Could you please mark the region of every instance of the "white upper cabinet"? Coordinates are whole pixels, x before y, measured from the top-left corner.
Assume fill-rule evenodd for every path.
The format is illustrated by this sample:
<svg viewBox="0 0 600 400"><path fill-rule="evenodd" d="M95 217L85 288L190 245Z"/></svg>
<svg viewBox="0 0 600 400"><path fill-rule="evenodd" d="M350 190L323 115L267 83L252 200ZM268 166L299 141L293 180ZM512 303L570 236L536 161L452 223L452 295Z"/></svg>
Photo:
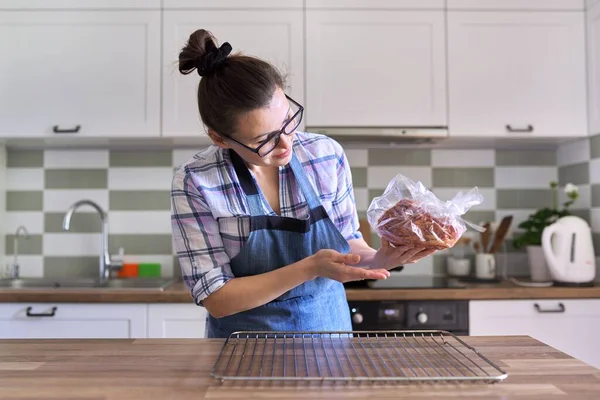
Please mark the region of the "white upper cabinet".
<svg viewBox="0 0 600 400"><path fill-rule="evenodd" d="M0 0L0 9L25 9L29 10L34 9L65 9L74 10L97 9L160 9L161 5L161 0L50 0Z"/></svg>
<svg viewBox="0 0 600 400"><path fill-rule="evenodd" d="M584 9L585 5L585 0L447 0L447 8L450 10L564 10L576 10L580 11Z"/></svg>
<svg viewBox="0 0 600 400"><path fill-rule="evenodd" d="M591 8L587 13L588 45L588 80L589 88L588 92L589 96L589 130L590 134L596 134L600 133L600 3Z"/></svg>
<svg viewBox="0 0 600 400"><path fill-rule="evenodd" d="M445 0L305 0L306 8L309 9L328 8L341 9L363 9L376 9L380 8L387 9L436 9L443 10L445 6Z"/></svg>
<svg viewBox="0 0 600 400"><path fill-rule="evenodd" d="M286 93L299 103L304 104L304 73L302 15L302 10L287 10L203 11L189 10L185 11L164 11L163 95L163 136L205 136L205 131L200 118L197 103L197 90L200 78L196 71L188 75L181 75L178 69L178 56L193 31L203 28L212 32L220 43L229 42L234 50L245 54L259 57L274 64L288 79Z"/></svg>
<svg viewBox="0 0 600 400"><path fill-rule="evenodd" d="M97 137L160 136L160 11L11 11L0 13L0 116L0 137L17 137L88 136Z"/></svg>
<svg viewBox="0 0 600 400"><path fill-rule="evenodd" d="M309 130L314 127L368 126L372 127L423 126L446 126L446 91L445 24L443 11L306 10L306 49L307 85L306 124Z"/></svg>
<svg viewBox="0 0 600 400"><path fill-rule="evenodd" d="M600 0L586 0L586 8L590 9L591 8L599 4L600 4Z"/></svg>
<svg viewBox="0 0 600 400"><path fill-rule="evenodd" d="M206 9L217 8L221 9L225 8L262 9L260 8L281 9L286 9L293 8L302 9L303 5L303 0L228 0L163 0L163 7L166 9Z"/></svg>
<svg viewBox="0 0 600 400"><path fill-rule="evenodd" d="M587 136L587 125L584 12L471 12L449 11L448 16L449 136L503 136L526 137Z"/></svg>

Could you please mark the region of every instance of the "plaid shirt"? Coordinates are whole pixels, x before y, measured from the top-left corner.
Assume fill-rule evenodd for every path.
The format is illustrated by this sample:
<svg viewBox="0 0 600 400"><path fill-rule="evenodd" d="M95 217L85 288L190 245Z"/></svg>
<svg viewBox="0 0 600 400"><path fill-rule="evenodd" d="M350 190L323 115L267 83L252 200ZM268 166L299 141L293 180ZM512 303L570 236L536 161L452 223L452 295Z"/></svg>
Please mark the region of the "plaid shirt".
<svg viewBox="0 0 600 400"><path fill-rule="evenodd" d="M229 280L234 278L230 266L230 261L240 250L249 235L249 207L227 151L215 146L211 146L196 154L176 170L172 181L171 200L171 220L174 246L179 260L183 278L197 304L224 285ZM361 238L349 163L342 148L336 141L323 135L297 132L294 139L293 148L307 175L309 181L313 186L330 218L346 240ZM308 212L308 206L297 184L290 166L280 167L279 179L281 216L304 219ZM263 210L266 215L276 215L269 205L261 192Z"/></svg>

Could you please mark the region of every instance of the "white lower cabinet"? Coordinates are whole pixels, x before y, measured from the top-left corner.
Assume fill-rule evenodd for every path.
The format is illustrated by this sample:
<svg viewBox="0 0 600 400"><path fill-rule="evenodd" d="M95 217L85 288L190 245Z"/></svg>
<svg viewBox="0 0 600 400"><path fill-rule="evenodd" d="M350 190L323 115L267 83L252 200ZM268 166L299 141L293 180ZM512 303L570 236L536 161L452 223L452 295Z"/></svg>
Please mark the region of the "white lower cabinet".
<svg viewBox="0 0 600 400"><path fill-rule="evenodd" d="M564 300L560 298L550 300L509 300L471 301L469 305L469 313L470 335L475 336L504 335L528 335L588 364L600 369L600 342L597 337L600 326L600 299Z"/></svg>
<svg viewBox="0 0 600 400"><path fill-rule="evenodd" d="M37 338L41 339L62 338L142 338L146 337L147 317L147 304L124 304L106 303L102 304L78 303L5 303L0 305L0 339L21 339Z"/></svg>
<svg viewBox="0 0 600 400"><path fill-rule="evenodd" d="M148 304L148 338L204 338L206 325L207 312L205 308L192 303L178 303L162 304Z"/></svg>

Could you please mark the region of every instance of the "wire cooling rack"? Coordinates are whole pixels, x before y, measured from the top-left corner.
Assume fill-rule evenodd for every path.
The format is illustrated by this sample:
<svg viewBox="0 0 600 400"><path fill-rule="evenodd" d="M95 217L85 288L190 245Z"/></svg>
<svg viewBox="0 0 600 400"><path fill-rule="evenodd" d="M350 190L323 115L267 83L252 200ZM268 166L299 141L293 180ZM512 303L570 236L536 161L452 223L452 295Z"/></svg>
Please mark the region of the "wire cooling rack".
<svg viewBox="0 0 600 400"><path fill-rule="evenodd" d="M222 380L277 381L367 381L442 382L446 381L495 383L507 378L507 373L451 332L436 330L412 330L406 331L299 332L235 332L227 338L213 367L212 377Z"/></svg>

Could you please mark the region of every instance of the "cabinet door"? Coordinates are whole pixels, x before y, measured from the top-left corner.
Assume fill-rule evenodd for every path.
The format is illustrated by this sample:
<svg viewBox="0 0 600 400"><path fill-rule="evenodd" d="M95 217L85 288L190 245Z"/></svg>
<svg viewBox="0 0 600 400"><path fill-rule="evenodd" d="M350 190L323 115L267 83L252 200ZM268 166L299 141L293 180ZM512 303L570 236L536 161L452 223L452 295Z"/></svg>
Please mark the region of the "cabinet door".
<svg viewBox="0 0 600 400"><path fill-rule="evenodd" d="M522 10L526 11L537 10L575 10L579 11L583 10L585 5L583 0L447 0L447 7L451 10L457 9L476 10Z"/></svg>
<svg viewBox="0 0 600 400"><path fill-rule="evenodd" d="M526 137L587 136L585 44L584 14L580 12L452 12L448 13L449 93L449 132L451 136L505 136Z"/></svg>
<svg viewBox="0 0 600 400"><path fill-rule="evenodd" d="M470 302L469 317L470 335L474 336L499 335L528 335L572 356L596 367L600 367L600 343L597 339L597 333L600 328L600 300L530 300L474 301Z"/></svg>
<svg viewBox="0 0 600 400"><path fill-rule="evenodd" d="M160 9L161 5L161 0L74 0L54 0L50 1L46 0L0 0L0 9L26 9L30 10L35 9L86 9L148 9L153 8Z"/></svg>
<svg viewBox="0 0 600 400"><path fill-rule="evenodd" d="M0 305L0 338L4 339L19 338L27 339L34 338L85 338L145 338L147 327L147 306L143 304L89 304L79 303L75 304L63 303L54 304L50 303L6 303Z"/></svg>
<svg viewBox="0 0 600 400"><path fill-rule="evenodd" d="M205 308L192 304L185 303L183 304L149 304L148 309L148 338L205 338L205 333L207 313Z"/></svg>
<svg viewBox="0 0 600 400"><path fill-rule="evenodd" d="M241 51L246 54L259 57L273 63L283 73L288 75L286 93L300 103L304 104L303 87L304 68L303 63L303 53L302 10L289 10L271 11L267 10L227 11L164 11L164 17L163 136L205 136L205 131L199 115L197 103L197 90L200 77L196 72L184 76L178 72L178 55L192 32L200 28L206 29L212 32L220 43L229 42L236 51Z"/></svg>
<svg viewBox="0 0 600 400"><path fill-rule="evenodd" d="M589 98L589 131L591 135L600 134L600 2L587 12L587 18L588 58L588 76L589 88L588 92Z"/></svg>
<svg viewBox="0 0 600 400"><path fill-rule="evenodd" d="M307 127L380 126L446 126L446 79L444 19L444 11L394 11L306 10L307 59L307 95L306 122Z"/></svg>
<svg viewBox="0 0 600 400"><path fill-rule="evenodd" d="M95 137L114 136L159 136L160 88L160 11L141 11L19 11L0 13L0 126L0 137L12 137L91 136Z"/></svg>

